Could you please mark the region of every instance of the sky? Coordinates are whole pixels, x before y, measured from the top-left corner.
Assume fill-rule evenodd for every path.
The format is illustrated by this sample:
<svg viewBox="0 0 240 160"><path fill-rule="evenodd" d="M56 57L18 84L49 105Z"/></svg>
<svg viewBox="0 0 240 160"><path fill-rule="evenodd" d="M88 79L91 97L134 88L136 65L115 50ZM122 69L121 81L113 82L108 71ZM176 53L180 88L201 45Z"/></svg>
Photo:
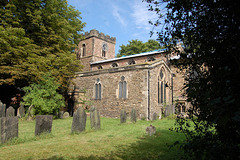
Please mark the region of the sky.
<svg viewBox="0 0 240 160"><path fill-rule="evenodd" d="M150 38L150 32L153 28L153 26L149 24L149 20L155 21L158 18L155 12L148 11L147 5L148 6L147 2L142 2L142 0L68 0L68 4L73 6L81 12L82 22L86 22L86 26L87 27L83 28L84 32L89 31L95 29L99 31L112 37L116 37L116 41L115 54L117 54L119 49L120 49L119 45L127 45L129 41L137 39L141 41L145 42L149 39L156 39L156 35Z"/></svg>

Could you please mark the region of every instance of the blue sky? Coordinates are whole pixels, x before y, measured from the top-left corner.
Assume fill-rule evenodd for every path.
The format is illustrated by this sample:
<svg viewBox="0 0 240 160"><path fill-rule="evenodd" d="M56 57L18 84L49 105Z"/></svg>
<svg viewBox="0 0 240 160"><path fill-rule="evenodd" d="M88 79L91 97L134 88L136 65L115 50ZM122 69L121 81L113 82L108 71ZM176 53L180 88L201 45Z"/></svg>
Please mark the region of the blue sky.
<svg viewBox="0 0 240 160"><path fill-rule="evenodd" d="M128 44L129 40L137 39L145 42L149 39L155 39L157 36L150 38L150 31L152 30L152 26L147 22L152 19L153 21L157 19L157 15L153 12L148 11L146 2L142 2L142 0L68 0L68 4L73 6L81 12L82 21L87 23L83 31L90 31L91 29L95 29L99 31L109 35L112 37L116 37L116 45L115 54L118 54L119 46L123 44L124 45Z"/></svg>

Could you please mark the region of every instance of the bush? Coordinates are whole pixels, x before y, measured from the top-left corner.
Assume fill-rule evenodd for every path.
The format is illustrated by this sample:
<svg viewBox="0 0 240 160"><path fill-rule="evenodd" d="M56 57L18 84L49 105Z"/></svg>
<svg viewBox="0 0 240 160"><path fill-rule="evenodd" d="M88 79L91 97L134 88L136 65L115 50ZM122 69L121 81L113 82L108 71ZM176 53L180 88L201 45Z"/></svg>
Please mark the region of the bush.
<svg viewBox="0 0 240 160"><path fill-rule="evenodd" d="M22 103L27 106L33 106L33 112L35 115L38 114L42 115L47 114L56 114L60 107L64 106L64 100L63 96L58 93L57 90L58 89L60 85L55 81L56 80L49 75L51 74L47 74L43 76L41 81L38 83L34 83L29 86L23 88L23 89L26 93L24 97L23 98L24 101Z"/></svg>

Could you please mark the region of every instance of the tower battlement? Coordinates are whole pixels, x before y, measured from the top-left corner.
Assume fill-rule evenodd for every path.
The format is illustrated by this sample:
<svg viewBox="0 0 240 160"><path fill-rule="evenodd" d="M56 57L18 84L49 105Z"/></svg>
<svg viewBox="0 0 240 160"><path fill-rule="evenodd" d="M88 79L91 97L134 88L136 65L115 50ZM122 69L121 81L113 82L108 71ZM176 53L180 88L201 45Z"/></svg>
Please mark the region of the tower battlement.
<svg viewBox="0 0 240 160"><path fill-rule="evenodd" d="M99 33L100 32L94 29L92 30L89 31L91 32L84 32L86 33L82 35L86 38L86 39L92 37L96 37L103 40L108 42L113 43L115 44L116 42L116 38L114 37L110 37L109 35L105 35L105 34L101 32Z"/></svg>

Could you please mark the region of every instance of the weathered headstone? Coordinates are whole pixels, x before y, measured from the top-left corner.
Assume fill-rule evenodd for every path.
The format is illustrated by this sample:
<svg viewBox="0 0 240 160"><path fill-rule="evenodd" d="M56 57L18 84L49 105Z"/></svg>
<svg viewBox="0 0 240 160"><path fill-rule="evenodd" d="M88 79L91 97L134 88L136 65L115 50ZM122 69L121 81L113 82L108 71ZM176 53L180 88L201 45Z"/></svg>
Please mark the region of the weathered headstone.
<svg viewBox="0 0 240 160"><path fill-rule="evenodd" d="M15 115L15 109L11 106L7 108L6 113L6 117L14 117Z"/></svg>
<svg viewBox="0 0 240 160"><path fill-rule="evenodd" d="M20 107L18 109L18 116L21 118L25 116L25 110L24 105L20 105Z"/></svg>
<svg viewBox="0 0 240 160"><path fill-rule="evenodd" d="M91 128L98 129L102 128L101 127L100 119L100 115L97 109L95 108L97 107L92 106L90 109L90 116Z"/></svg>
<svg viewBox="0 0 240 160"><path fill-rule="evenodd" d="M136 109L134 107L131 111L131 121L135 123L136 123L137 117L136 113Z"/></svg>
<svg viewBox="0 0 240 160"><path fill-rule="evenodd" d="M157 120L158 117L156 112L154 112L152 116L152 120Z"/></svg>
<svg viewBox="0 0 240 160"><path fill-rule="evenodd" d="M6 105L4 104L0 101L0 118L3 117L7 116L6 115Z"/></svg>
<svg viewBox="0 0 240 160"><path fill-rule="evenodd" d="M15 137L18 137L18 118L16 117L3 117L1 118L0 119L0 129L1 139L1 143L5 143L8 140Z"/></svg>
<svg viewBox="0 0 240 160"><path fill-rule="evenodd" d="M153 126L151 125L147 127L146 130L146 134L150 136L154 135L156 132L156 128Z"/></svg>
<svg viewBox="0 0 240 160"><path fill-rule="evenodd" d="M37 136L44 132L49 133L51 133L52 127L53 116L51 115L37 115L36 118L35 134L35 136Z"/></svg>
<svg viewBox="0 0 240 160"><path fill-rule="evenodd" d="M63 119L63 117L64 111L59 111L58 117L61 119Z"/></svg>
<svg viewBox="0 0 240 160"><path fill-rule="evenodd" d="M69 116L69 112L64 112L63 117L64 118L68 118Z"/></svg>
<svg viewBox="0 0 240 160"><path fill-rule="evenodd" d="M80 133L79 132L85 131L86 123L87 116L85 110L81 107L79 107L76 112L75 111L73 115L72 128L72 133L76 132Z"/></svg>
<svg viewBox="0 0 240 160"><path fill-rule="evenodd" d="M120 123L126 123L127 115L126 116L126 112L123 108L123 110L121 110L120 115Z"/></svg>

